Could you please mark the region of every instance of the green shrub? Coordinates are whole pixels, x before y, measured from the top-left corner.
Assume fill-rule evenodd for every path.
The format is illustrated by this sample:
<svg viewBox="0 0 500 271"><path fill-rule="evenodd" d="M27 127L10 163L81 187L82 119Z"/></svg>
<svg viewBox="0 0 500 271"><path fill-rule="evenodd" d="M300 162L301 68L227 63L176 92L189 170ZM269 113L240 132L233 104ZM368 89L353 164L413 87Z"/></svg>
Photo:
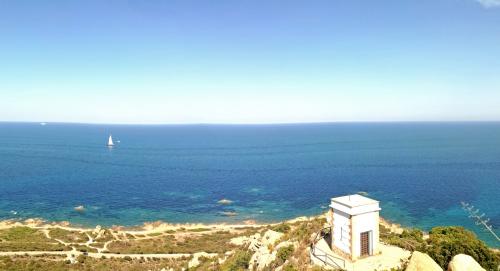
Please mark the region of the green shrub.
<svg viewBox="0 0 500 271"><path fill-rule="evenodd" d="M210 229L206 228L194 228L192 229L188 229L189 232L199 232L210 231Z"/></svg>
<svg viewBox="0 0 500 271"><path fill-rule="evenodd" d="M86 234L82 232L75 231L71 231L59 228L54 228L49 231L49 236L52 238L56 239L61 240L67 243L83 243L88 241L88 238Z"/></svg>
<svg viewBox="0 0 500 271"><path fill-rule="evenodd" d="M285 236L281 239L283 240L298 241L302 245L306 244L309 245L311 236L312 234L316 233L323 228L323 224L327 221L323 218L318 218L312 220L293 223L291 228L289 232L285 234Z"/></svg>
<svg viewBox="0 0 500 271"><path fill-rule="evenodd" d="M46 237L42 231L23 226L21 227L14 227L2 230L0 230L0 251L61 251L65 249L65 246L57 242Z"/></svg>
<svg viewBox="0 0 500 271"><path fill-rule="evenodd" d="M289 245L289 246L282 247L278 249L276 256L277 257L278 265L280 265L284 263L293 253L294 251L294 247L293 245Z"/></svg>
<svg viewBox="0 0 500 271"><path fill-rule="evenodd" d="M284 266L282 270L285 271L298 271L298 268L295 266L290 264L286 264L288 265Z"/></svg>
<svg viewBox="0 0 500 271"><path fill-rule="evenodd" d="M500 257L488 248L481 240L477 239L475 234L463 228L463 227L452 226L450 227L436 227L431 230L428 242L427 252L442 268L446 270L449 262L451 261L452 257L458 254L464 254L469 255L475 259L482 267L488 270L496 270L500 263Z"/></svg>
<svg viewBox="0 0 500 271"><path fill-rule="evenodd" d="M237 250L231 257L227 259L221 267L221 271L240 271L247 270L249 266L249 262L252 254L249 251Z"/></svg>
<svg viewBox="0 0 500 271"><path fill-rule="evenodd" d="M86 260L86 256L84 255L79 255L76 259L79 263L83 264Z"/></svg>
<svg viewBox="0 0 500 271"><path fill-rule="evenodd" d="M273 231L284 233L288 233L289 232L291 228L290 225L289 225L285 223L280 223L282 224L279 224L273 227L272 228Z"/></svg>
<svg viewBox="0 0 500 271"><path fill-rule="evenodd" d="M380 236L382 241L388 244L393 245L412 251L418 250L419 251L425 252L426 243L423 239L423 234L421 230L415 229L406 229L400 234L393 233L388 230L385 227L381 226L380 231Z"/></svg>

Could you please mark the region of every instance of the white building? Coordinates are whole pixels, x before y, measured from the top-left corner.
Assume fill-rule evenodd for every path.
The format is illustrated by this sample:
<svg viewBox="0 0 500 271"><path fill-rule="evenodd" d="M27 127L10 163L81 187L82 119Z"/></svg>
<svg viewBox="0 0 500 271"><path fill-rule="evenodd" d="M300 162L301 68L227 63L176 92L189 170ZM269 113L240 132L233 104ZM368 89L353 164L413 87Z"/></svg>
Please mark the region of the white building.
<svg viewBox="0 0 500 271"><path fill-rule="evenodd" d="M380 209L378 201L359 195L351 195L333 198L331 199L330 210L327 217L327 221L331 226L331 249L354 261L359 258L371 255L378 254L379 232L379 213Z"/></svg>

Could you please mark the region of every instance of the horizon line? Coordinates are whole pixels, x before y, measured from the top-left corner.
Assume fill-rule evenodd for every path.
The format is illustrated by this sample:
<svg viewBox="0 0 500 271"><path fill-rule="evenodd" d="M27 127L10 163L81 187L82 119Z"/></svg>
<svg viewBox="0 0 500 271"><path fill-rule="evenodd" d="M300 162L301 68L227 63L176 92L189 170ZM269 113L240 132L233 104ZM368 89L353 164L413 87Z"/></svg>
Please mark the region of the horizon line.
<svg viewBox="0 0 500 271"><path fill-rule="evenodd" d="M500 120L363 120L355 121L357 120L337 121L321 121L299 122L225 122L192 122L176 123L177 122L154 123L108 122L75 122L53 121L8 121L0 120L0 123L38 124L57 124L98 125L103 125L144 126L185 126L208 125L206 126L215 125L229 125L242 126L249 125L247 126L264 125L292 125L337 124L361 123L370 124L399 123L476 123L500 123Z"/></svg>

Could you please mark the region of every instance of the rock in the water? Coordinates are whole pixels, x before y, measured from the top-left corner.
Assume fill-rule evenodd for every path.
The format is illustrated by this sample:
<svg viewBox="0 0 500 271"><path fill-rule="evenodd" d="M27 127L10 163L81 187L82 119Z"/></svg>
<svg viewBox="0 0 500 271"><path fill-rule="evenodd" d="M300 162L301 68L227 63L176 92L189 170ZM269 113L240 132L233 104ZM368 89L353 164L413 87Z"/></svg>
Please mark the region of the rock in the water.
<svg viewBox="0 0 500 271"><path fill-rule="evenodd" d="M219 200L218 203L224 205L228 205L232 203L234 201L232 201L228 199L222 198L224 199Z"/></svg>
<svg viewBox="0 0 500 271"><path fill-rule="evenodd" d="M406 271L443 271L443 269L428 255L427 254L416 251L414 251L410 259L409 263L406 269Z"/></svg>
<svg viewBox="0 0 500 271"><path fill-rule="evenodd" d="M73 209L76 211L80 212L84 212L85 211L85 207L82 205L78 205L80 206L77 206Z"/></svg>
<svg viewBox="0 0 500 271"><path fill-rule="evenodd" d="M220 212L221 215L226 216L236 216L239 214L236 212L228 211L227 211Z"/></svg>
<svg viewBox="0 0 500 271"><path fill-rule="evenodd" d="M463 254L458 254L453 257L448 266L448 271L487 271L479 265L471 256Z"/></svg>

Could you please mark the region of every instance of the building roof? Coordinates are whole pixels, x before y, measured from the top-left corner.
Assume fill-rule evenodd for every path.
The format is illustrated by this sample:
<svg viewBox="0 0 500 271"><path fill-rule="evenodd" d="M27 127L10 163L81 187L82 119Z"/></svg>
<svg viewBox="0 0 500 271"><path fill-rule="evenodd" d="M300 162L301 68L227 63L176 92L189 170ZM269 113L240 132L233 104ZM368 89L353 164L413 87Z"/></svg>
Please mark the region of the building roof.
<svg viewBox="0 0 500 271"><path fill-rule="evenodd" d="M354 195L349 195L338 197L332 198L331 200L332 202L336 202L351 208L365 205L374 204L378 203L378 201L368 198L358 194L352 194Z"/></svg>
<svg viewBox="0 0 500 271"><path fill-rule="evenodd" d="M332 198L331 201L330 207L341 211L346 213L350 215L356 215L369 212L378 211L380 210L378 201L356 194L349 195L338 197Z"/></svg>

